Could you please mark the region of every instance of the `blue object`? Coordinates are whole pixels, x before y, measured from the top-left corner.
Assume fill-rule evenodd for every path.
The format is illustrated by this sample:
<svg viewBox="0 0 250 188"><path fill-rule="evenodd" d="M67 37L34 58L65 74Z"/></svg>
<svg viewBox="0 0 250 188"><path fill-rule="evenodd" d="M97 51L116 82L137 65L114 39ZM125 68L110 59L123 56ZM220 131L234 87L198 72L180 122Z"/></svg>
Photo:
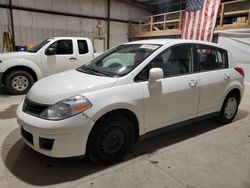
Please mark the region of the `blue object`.
<svg viewBox="0 0 250 188"><path fill-rule="evenodd" d="M18 51L26 51L27 50L27 46L21 46L17 45L19 46L15 46L15 50Z"/></svg>

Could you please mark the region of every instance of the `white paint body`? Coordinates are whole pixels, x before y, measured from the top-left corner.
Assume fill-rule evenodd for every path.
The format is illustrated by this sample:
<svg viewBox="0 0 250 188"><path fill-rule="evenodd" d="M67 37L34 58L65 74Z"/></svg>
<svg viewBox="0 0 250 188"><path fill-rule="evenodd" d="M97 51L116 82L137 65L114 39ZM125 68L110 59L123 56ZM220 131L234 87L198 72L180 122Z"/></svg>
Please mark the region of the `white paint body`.
<svg viewBox="0 0 250 188"><path fill-rule="evenodd" d="M217 45L209 43L185 40L152 40L133 42L135 44L159 44L163 45L147 58L138 66L128 74L122 77L115 78L90 75L74 70L69 71L48 77L36 83L27 95L27 98L37 103L52 105L64 99L81 94L87 98L93 106L82 113L65 120L57 121L52 121L46 120L26 114L22 110L22 103L17 110L17 118L20 125L27 131L33 134L35 141L33 146L24 139L34 150L47 155L55 157L69 157L85 154L87 140L91 130L97 120L110 111L118 109L127 109L135 114L139 124L139 135L143 135L149 132L160 128L204 115L220 111L224 100L227 94L233 89L238 89L242 97L244 86L244 79L234 68L235 65L229 60L229 68L206 72L201 72L160 79L153 83L148 81L136 82L134 80L135 76L151 61L159 54L163 51L174 45L187 43L200 44L204 44L217 47ZM50 151L40 149L37 141L39 136L55 139L55 147ZM225 81L224 77L225 73L230 74L230 79Z"/></svg>
<svg viewBox="0 0 250 188"><path fill-rule="evenodd" d="M18 66L22 66L30 69L34 71L38 80L44 77L60 72L67 70L76 68L91 61L95 56L91 40L87 38L71 37L54 37L50 38L50 42L43 46L39 51L35 53L26 52L22 52L0 53L0 73L4 74L4 73L10 69ZM49 56L45 55L45 51L50 45L59 40L72 40L73 44L73 54L67 55L53 55ZM85 54L79 54L77 40L85 40L88 46L89 52ZM70 58L77 58L74 60L70 60Z"/></svg>

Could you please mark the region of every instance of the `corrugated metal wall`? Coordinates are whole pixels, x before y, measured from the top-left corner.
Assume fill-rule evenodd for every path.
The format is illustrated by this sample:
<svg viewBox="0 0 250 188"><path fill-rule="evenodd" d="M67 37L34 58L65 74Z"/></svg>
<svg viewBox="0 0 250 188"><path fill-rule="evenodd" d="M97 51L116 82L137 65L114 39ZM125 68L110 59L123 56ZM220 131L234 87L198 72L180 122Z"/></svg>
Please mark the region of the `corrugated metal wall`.
<svg viewBox="0 0 250 188"><path fill-rule="evenodd" d="M16 45L22 45L33 44L45 38L53 36L81 36L88 37L93 41L98 30L96 27L99 20L64 16L40 13L18 10L13 10ZM54 11L92 16L107 17L108 12L107 11L108 7L107 0L12 0L14 6L26 7L30 8ZM124 20L128 20L145 16L151 14L143 10L115 0L111 0L111 9L110 14L111 18ZM128 24L119 22L111 22L110 27L110 47L128 41ZM4 8L0 8L0 28L1 40L0 47L2 51L2 33L7 30L8 24L10 27L9 14L8 10ZM102 31L103 36L107 39L107 21L101 21L101 25L103 26ZM0 4L7 4L8 0L0 0Z"/></svg>

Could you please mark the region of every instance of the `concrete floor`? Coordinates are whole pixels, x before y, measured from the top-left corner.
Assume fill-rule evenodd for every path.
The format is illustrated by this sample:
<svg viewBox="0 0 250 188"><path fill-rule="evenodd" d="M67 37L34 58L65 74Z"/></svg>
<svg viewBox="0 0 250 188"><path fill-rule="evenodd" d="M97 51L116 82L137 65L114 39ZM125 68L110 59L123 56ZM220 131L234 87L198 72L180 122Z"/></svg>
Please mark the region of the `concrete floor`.
<svg viewBox="0 0 250 188"><path fill-rule="evenodd" d="M186 187L193 188L197 187L208 188L250 188L250 85L247 85L244 97L237 116L234 122L223 126L211 120L205 121L171 131L159 136L153 137L136 144L130 153L123 162L112 166L96 166L89 162L83 159L56 159L44 156L32 150L21 140L17 123L15 117L15 110L20 101L24 96L7 96L4 91L0 89L0 139L1 149L0 172L0 187L75 187L105 187L109 188L116 187L128 187L165 188Z"/></svg>

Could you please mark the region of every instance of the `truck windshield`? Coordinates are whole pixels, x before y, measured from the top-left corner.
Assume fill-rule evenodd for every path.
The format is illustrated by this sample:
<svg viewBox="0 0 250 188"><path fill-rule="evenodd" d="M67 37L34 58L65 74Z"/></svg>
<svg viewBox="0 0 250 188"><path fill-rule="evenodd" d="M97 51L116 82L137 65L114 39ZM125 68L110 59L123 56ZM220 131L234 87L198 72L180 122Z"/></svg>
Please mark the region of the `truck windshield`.
<svg viewBox="0 0 250 188"><path fill-rule="evenodd" d="M31 48L27 50L27 52L34 53L38 52L41 48L49 42L52 41L50 39L47 39L40 41L37 43Z"/></svg>
<svg viewBox="0 0 250 188"><path fill-rule="evenodd" d="M116 77L123 76L129 73L130 72L141 63L150 55L160 47L162 45L150 44L124 44L126 45L121 45L109 50L103 54L92 60L90 63L79 68L76 70L83 72L93 74L103 75Z"/></svg>

